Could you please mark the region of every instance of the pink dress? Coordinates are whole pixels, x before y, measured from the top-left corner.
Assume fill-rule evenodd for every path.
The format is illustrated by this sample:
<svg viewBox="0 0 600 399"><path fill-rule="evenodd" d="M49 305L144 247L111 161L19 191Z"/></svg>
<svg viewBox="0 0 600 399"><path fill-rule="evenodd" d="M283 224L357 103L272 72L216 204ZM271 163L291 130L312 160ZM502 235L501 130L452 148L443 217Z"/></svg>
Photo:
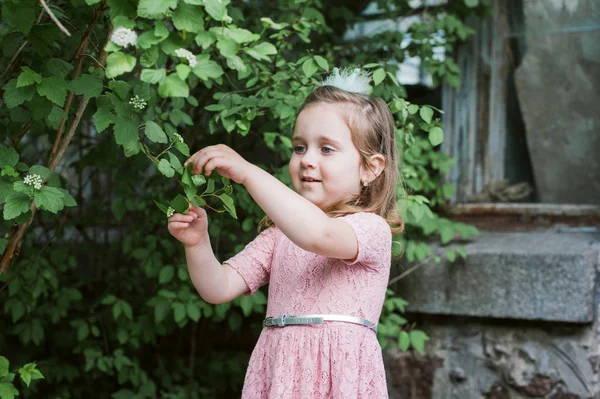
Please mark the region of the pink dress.
<svg viewBox="0 0 600 399"><path fill-rule="evenodd" d="M305 251L294 244L276 226L265 230L242 251L227 261L244 279L252 294L262 285L269 283L267 316L311 314L334 314L355 316L377 323L382 309L389 276L391 256L391 230L384 219L374 213L357 213L341 217L354 229L359 247L357 259L352 262L329 258ZM264 327L250 359L242 394L242 399L351 399L355 398L370 399L388 398L381 348L373 330L361 325L339 322L327 322L319 325L295 325L283 327Z"/></svg>

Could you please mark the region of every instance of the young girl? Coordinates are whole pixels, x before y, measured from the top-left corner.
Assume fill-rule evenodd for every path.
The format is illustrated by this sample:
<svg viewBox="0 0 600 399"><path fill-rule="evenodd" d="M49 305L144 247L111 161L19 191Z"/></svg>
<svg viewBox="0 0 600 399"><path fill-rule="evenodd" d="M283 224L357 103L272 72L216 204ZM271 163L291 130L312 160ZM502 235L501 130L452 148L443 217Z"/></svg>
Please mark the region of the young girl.
<svg viewBox="0 0 600 399"><path fill-rule="evenodd" d="M398 168L392 116L384 101L365 94L369 87L369 77L357 72L336 72L308 96L296 120L289 169L294 191L260 168L249 163L229 147L222 145L207 147L192 155L185 164L192 163L194 172L209 175L213 170L244 186L269 218L271 225L234 257L221 264L214 256L207 231L208 224L206 212L199 207L190 207L191 213L172 215L168 223L169 232L184 244L190 276L202 299L215 304L229 301L244 293L251 295L262 285L269 283L267 314L262 332L250 360L242 395L244 399L273 398L344 398L388 398L381 349L376 337L376 325L383 305L390 267L392 232L400 232L403 226L395 207L395 193L398 177ZM357 89L353 84L360 80L364 84Z"/></svg>

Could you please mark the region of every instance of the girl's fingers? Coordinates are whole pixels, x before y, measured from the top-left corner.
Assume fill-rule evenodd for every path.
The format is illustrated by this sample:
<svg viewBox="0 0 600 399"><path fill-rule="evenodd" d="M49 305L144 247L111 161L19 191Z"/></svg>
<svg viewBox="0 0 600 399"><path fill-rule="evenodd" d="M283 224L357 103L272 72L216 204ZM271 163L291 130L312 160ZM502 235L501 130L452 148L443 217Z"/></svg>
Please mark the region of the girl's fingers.
<svg viewBox="0 0 600 399"><path fill-rule="evenodd" d="M189 223L185 222L169 222L170 227L174 229L180 229L189 227Z"/></svg>
<svg viewBox="0 0 600 399"><path fill-rule="evenodd" d="M196 215L197 219L199 217L206 217L207 214L205 210L202 208L191 205L189 209L192 214Z"/></svg>
<svg viewBox="0 0 600 399"><path fill-rule="evenodd" d="M180 222L190 222L194 220L195 218L192 216L188 214L183 214L177 213L179 214L175 214L169 218L169 221Z"/></svg>

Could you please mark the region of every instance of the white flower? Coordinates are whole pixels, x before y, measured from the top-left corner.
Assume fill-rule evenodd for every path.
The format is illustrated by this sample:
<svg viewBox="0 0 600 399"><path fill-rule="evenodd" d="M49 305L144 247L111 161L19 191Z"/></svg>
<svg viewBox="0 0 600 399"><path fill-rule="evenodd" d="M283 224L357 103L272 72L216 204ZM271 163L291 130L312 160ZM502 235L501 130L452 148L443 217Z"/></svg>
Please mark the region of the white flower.
<svg viewBox="0 0 600 399"><path fill-rule="evenodd" d="M176 139L182 143L184 143L184 139L183 138L180 134L176 133L174 133L174 135L176 138Z"/></svg>
<svg viewBox="0 0 600 399"><path fill-rule="evenodd" d="M137 42L137 34L132 30L124 27L120 27L115 29L111 36L110 40L114 43L123 47L126 47L130 45L135 46Z"/></svg>
<svg viewBox="0 0 600 399"><path fill-rule="evenodd" d="M170 207L167 209L166 216L169 218L174 215L175 211L172 207Z"/></svg>
<svg viewBox="0 0 600 399"><path fill-rule="evenodd" d="M36 174L30 174L32 175L27 175L24 179L24 184L31 186L33 186L36 190L40 190L43 180L41 176Z"/></svg>
<svg viewBox="0 0 600 399"><path fill-rule="evenodd" d="M197 61L196 57L193 53L188 50L183 48L178 48L180 49L175 50L175 53L178 57L187 59L188 61L189 66L193 68L197 65Z"/></svg>
<svg viewBox="0 0 600 399"><path fill-rule="evenodd" d="M145 100L141 98L137 95L134 96L136 97L131 97L129 103L129 104L133 105L133 107L141 110L145 108L147 104Z"/></svg>

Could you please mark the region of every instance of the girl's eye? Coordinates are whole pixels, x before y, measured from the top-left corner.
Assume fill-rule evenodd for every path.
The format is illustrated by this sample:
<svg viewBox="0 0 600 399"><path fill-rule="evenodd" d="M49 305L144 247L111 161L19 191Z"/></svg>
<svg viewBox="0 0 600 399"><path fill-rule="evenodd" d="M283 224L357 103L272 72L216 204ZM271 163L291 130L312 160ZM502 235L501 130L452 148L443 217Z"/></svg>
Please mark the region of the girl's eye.
<svg viewBox="0 0 600 399"><path fill-rule="evenodd" d="M328 147L323 147L322 150L323 153L328 154L332 153L335 151L332 148Z"/></svg>
<svg viewBox="0 0 600 399"><path fill-rule="evenodd" d="M294 152L297 153L301 153L305 152L305 148L302 146L295 146L294 148Z"/></svg>

